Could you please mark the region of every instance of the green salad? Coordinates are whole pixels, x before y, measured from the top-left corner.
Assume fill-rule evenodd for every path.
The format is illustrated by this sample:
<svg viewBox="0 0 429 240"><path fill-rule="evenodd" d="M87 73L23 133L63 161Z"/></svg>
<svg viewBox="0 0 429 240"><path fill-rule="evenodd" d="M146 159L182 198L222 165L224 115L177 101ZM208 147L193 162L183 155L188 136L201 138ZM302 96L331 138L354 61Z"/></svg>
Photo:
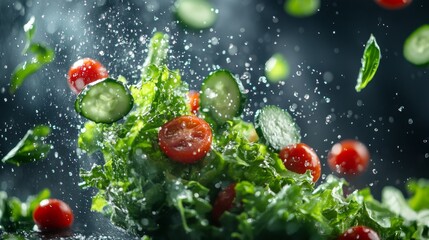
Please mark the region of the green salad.
<svg viewBox="0 0 429 240"><path fill-rule="evenodd" d="M314 183L311 170L301 174L288 170L279 155L278 150L285 145L298 143L301 139L298 128L288 113L273 106L261 110L255 124L246 122L240 118L246 93L238 79L225 70L210 75L203 85L201 100L202 109L193 117L188 95L189 91L188 85L181 78L179 71L167 69L168 36L157 32L149 45L149 56L143 67L141 81L131 86L121 77L120 82L130 89L122 94L131 94L133 105L131 111L124 111L124 118L118 121L105 117L107 121L87 121L79 136L78 145L83 152L90 154L102 152L103 164L94 164L90 170L81 170L81 187L94 188L98 191L92 200L92 210L104 213L116 225L145 239L260 239L264 238L287 239L335 239L348 229L355 226L365 226L374 230L381 239L429 239L429 183L424 180L410 181L407 186L410 192L410 198L406 198L397 188L387 187L383 190L381 201L374 199L367 187L347 194L343 190L347 184L345 180L329 175L319 183ZM185 163L172 151L166 150L160 143L165 126L173 120L184 117L202 119L211 125L209 150L196 153L201 159ZM228 198L225 188L234 193L231 199L232 205L219 213L219 192ZM78 111L85 109L85 96L79 100ZM270 119L286 124L279 128ZM268 134L275 135L277 130L283 132L273 139ZM98 92L109 85L104 84L94 91ZM278 114L273 119L268 116L271 112ZM221 99L228 105L218 103ZM83 90L82 95L91 91Z"/></svg>

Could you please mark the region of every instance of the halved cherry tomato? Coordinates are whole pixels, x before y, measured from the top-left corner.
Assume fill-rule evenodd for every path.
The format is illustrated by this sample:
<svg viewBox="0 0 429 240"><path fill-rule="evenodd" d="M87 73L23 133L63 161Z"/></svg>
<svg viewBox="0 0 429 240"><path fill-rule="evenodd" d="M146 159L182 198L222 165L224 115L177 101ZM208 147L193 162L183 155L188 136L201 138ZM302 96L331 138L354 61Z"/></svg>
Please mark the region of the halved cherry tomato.
<svg viewBox="0 0 429 240"><path fill-rule="evenodd" d="M204 120L195 116L181 116L168 122L162 126L159 132L159 145L162 151L172 160L183 163L193 163L198 161L205 157L205 156L209 151L211 147L212 137L212 132L208 123Z"/></svg>
<svg viewBox="0 0 429 240"><path fill-rule="evenodd" d="M188 93L188 95L190 107L192 113L195 114L198 112L200 104L199 92L192 90Z"/></svg>
<svg viewBox="0 0 429 240"><path fill-rule="evenodd" d="M306 144L302 143L297 143L299 144L290 145L282 149L279 154L280 158L282 159L285 166L288 170L301 174L304 174L309 169L313 178L313 182L317 182L320 177L321 173L321 166L320 161L317 155L313 149Z"/></svg>
<svg viewBox="0 0 429 240"><path fill-rule="evenodd" d="M350 228L343 233L343 234L338 237L338 240L380 240L380 238L376 232L370 228L363 226L356 226L351 228Z"/></svg>
<svg viewBox="0 0 429 240"><path fill-rule="evenodd" d="M405 7L409 5L412 1L413 0L375 0L377 4L384 8L392 10L396 9L400 9Z"/></svg>
<svg viewBox="0 0 429 240"><path fill-rule="evenodd" d="M353 175L359 174L365 171L367 167L370 156L367 147L362 143L358 141L354 140L345 140L334 145L328 155L328 164L332 170L340 174Z"/></svg>
<svg viewBox="0 0 429 240"><path fill-rule="evenodd" d="M73 212L69 206L64 202L60 200L56 199L46 199L41 201L39 205L36 208L33 214L33 220L40 230L45 231L53 231L70 228L73 222L74 218Z"/></svg>
<svg viewBox="0 0 429 240"><path fill-rule="evenodd" d="M213 222L217 225L219 225L219 220L221 216L222 216L224 212L229 210L232 208L234 199L235 199L236 195L235 189L236 183L231 183L233 184L228 185L225 189L220 192L219 193L213 205L212 214L212 218Z"/></svg>
<svg viewBox="0 0 429 240"><path fill-rule="evenodd" d="M103 79L108 77L108 73L105 67L99 62L90 58L85 58L77 61L72 65L69 71L68 76L68 83L71 89L76 93L80 93L86 85L97 80Z"/></svg>

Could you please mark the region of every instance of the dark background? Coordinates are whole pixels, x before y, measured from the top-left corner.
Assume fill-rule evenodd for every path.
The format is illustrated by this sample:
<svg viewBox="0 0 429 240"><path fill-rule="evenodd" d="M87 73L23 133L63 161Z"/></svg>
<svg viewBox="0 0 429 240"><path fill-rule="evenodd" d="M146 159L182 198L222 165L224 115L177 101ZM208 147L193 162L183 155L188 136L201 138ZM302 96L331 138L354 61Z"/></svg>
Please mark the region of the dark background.
<svg viewBox="0 0 429 240"><path fill-rule="evenodd" d="M139 71L138 66L142 64L145 56L146 42L154 31L166 31L173 37L169 68L179 69L191 88L199 89L202 80L216 66L228 69L240 76L246 88L250 90L245 118L252 121L255 110L266 104L279 105L293 114L302 130L303 140L316 150L322 162L324 175L331 173L326 163L326 156L332 145L343 139L354 138L366 143L371 153L371 163L366 173L350 180L353 188L371 186L374 195L378 197L383 186L393 185L403 189L407 178L428 178L429 146L429 79L428 68L418 68L407 62L402 55L403 44L407 36L418 27L429 22L429 2L422 0L416 0L406 9L395 11L384 10L371 0L323 0L319 13L307 18L293 18L283 11L283 1L243 0L236 1L218 0L211 1L219 11L218 20L212 29L201 31L186 30L176 23L172 13L173 1L147 0L123 1L107 0L85 1L68 0L62 1L18 1L0 0L0 135L0 157L4 156L15 145L28 129L38 124L48 124L54 129L50 140L55 146L46 160L17 167L6 165L0 165L0 189L24 199L28 194L34 194L43 188L51 189L53 197L62 199L70 204L77 216L73 231L80 236L122 238L127 239L132 237L110 225L107 219L89 211L91 191L79 189L78 168L90 166L94 160L76 153L76 138L80 127L84 120L77 116L73 108L74 96L66 82L67 72L72 63L83 56L97 59L105 65L113 77L123 75L133 82L138 81ZM10 77L14 68L27 57L20 55L25 42L22 26L35 15L37 28L35 40L55 48L56 60L28 79L15 95L8 94ZM371 33L375 35L382 52L381 64L373 81L359 94L354 90L364 46ZM286 81L271 85L262 79L265 62L273 53L282 52L290 63L291 75Z"/></svg>

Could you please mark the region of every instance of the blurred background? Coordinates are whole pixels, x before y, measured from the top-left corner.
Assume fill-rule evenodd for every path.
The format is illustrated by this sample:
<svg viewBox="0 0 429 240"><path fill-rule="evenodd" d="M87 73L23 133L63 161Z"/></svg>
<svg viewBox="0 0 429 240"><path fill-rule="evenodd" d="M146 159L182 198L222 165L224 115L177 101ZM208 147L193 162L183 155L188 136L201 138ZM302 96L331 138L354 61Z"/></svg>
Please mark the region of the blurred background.
<svg viewBox="0 0 429 240"><path fill-rule="evenodd" d="M166 31L172 36L169 68L179 69L192 89L199 89L204 78L216 67L226 68L239 76L250 93L244 115L245 119L252 121L256 110L265 105L277 105L289 111L295 118L302 131L303 141L314 148L321 159L324 176L331 173L326 161L327 154L334 143L344 139L358 139L367 145L371 154L371 164L365 173L350 180L352 188L371 187L374 195L378 197L383 186L392 185L404 190L406 180L412 178L428 178L429 154L429 69L414 66L405 60L402 53L404 41L419 26L429 23L429 3L423 0L415 0L406 8L394 11L381 8L372 0L322 0L319 10L312 16L301 18L292 17L283 10L284 0L241 0L237 1L215 0L211 1L218 14L216 23L209 29L198 31L185 28L177 22L172 12L174 0L98 0L90 1L66 0L60 1L0 0L0 157L6 155L31 127L40 124L49 124L53 130L49 140L54 146L47 159L19 167L0 164L0 189L23 199L45 188L50 188L53 197L61 199L70 204L76 215L73 231L82 237L88 236L121 239L133 238L110 225L107 219L89 211L93 191L79 189L79 168L89 166L91 160L76 153L77 134L84 120L75 113L73 105L75 96L67 85L66 76L69 68L78 58L89 57L102 61L112 77L122 75L132 82L139 81L139 67L145 59L147 42L155 31ZM27 79L21 88L13 95L8 92L11 75L15 67L29 57L20 55L26 42L23 25L34 15L37 28L34 41L45 43L56 51L55 60ZM382 59L374 80L358 94L355 87L364 47L370 35L374 34L381 49ZM264 78L265 62L275 53L282 53L289 63L291 74L283 82L271 83Z"/></svg>

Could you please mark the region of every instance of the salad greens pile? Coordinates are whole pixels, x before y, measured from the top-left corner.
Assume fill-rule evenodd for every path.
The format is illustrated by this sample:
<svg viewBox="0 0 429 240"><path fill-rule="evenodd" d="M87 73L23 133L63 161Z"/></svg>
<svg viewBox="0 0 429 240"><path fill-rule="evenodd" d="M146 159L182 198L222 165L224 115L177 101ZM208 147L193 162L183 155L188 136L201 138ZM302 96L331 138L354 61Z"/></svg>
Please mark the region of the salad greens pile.
<svg viewBox="0 0 429 240"><path fill-rule="evenodd" d="M134 108L123 121L110 124L87 122L78 139L78 148L89 154L101 152L104 159L103 165L94 164L90 170L81 170L82 187L98 189L98 193L93 197L92 210L105 213L113 223L146 239L258 239L267 237L295 239L333 239L350 227L360 225L371 227L384 239L429 239L429 182L421 180L408 184L412 197L407 200L398 189L386 187L381 201L374 199L368 189L358 190L346 195L343 189L347 184L344 180L329 175L318 187L313 184L310 172L300 175L287 170L279 157L277 152L251 136L254 132L253 125L238 118L232 119L223 125L218 125L202 112L198 114L209 122L213 129L212 149L204 159L194 164L181 164L170 160L161 151L158 144L158 131L162 125L176 117L190 114L187 97L188 85L182 80L179 72L169 70L166 65L168 42L168 36L157 32L150 42L149 57L143 68L141 81L130 88L135 104ZM211 221L212 204L218 192L230 184L236 182L234 208L222 215L219 227Z"/></svg>

